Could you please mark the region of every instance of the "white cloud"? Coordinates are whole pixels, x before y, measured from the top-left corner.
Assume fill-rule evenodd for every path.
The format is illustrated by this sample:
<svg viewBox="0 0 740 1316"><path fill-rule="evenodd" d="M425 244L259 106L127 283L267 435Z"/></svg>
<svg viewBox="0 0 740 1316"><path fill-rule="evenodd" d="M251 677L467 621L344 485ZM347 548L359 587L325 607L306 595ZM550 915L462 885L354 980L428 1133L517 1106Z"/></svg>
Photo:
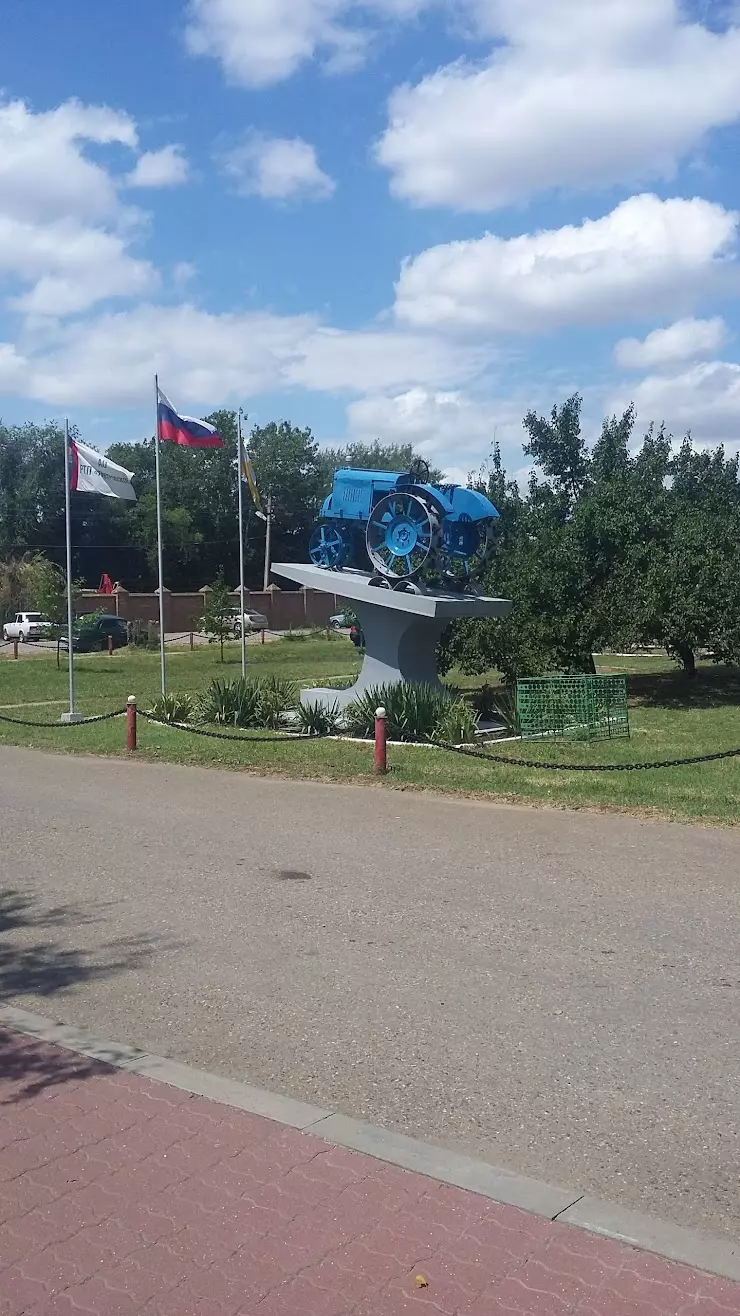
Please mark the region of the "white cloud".
<svg viewBox="0 0 740 1316"><path fill-rule="evenodd" d="M396 312L400 319L418 327L503 332L535 331L571 324L601 323L627 316L653 316L661 310L688 310L697 297L712 291L731 292L737 272L733 252L740 216L699 198L666 200L647 194L628 199L603 218L572 226L505 239L489 233L479 239L453 242L430 248L403 266L396 288Z"/></svg>
<svg viewBox="0 0 740 1316"><path fill-rule="evenodd" d="M72 99L51 111L34 114L23 101L16 100L0 104L0 207L3 214L35 223L58 219L62 214L92 221L110 216L119 208L115 183L106 169L85 157L80 148L84 141L106 146L115 143L134 149L137 142L136 127L128 116L102 106L85 106Z"/></svg>
<svg viewBox="0 0 740 1316"><path fill-rule="evenodd" d="M253 87L267 86L291 76L302 63L312 58L319 48L333 56L357 52L358 58L363 43L361 35L341 26L338 20L347 6L344 0L192 0L189 7L190 21L186 31L186 40L191 53L212 56L221 61L225 74L230 81Z"/></svg>
<svg viewBox="0 0 740 1316"><path fill-rule="evenodd" d="M18 352L12 343L0 343L0 394L7 395L23 394L28 374L28 364Z"/></svg>
<svg viewBox="0 0 740 1316"><path fill-rule="evenodd" d="M175 144L170 144L156 151L145 152L138 159L134 168L126 177L125 182L127 186L137 188L155 188L179 185L189 178L189 166L181 147Z"/></svg>
<svg viewBox="0 0 740 1316"><path fill-rule="evenodd" d="M460 60L436 71L414 86L400 86L390 97L388 126L377 147L378 160L391 171L394 193L418 205L446 205L458 209L487 210L518 202L550 189L581 189L674 176L678 161L701 144L708 130L734 122L740 114L740 27L717 32L690 20L679 0L467 0L467 6L477 17L480 32L496 40L491 56L483 65Z"/></svg>
<svg viewBox="0 0 740 1316"><path fill-rule="evenodd" d="M104 166L89 159L83 149L86 143L137 148L136 126L128 116L102 106L86 106L72 100L51 111L34 114L23 101L0 103L0 283L4 283L12 307L31 315L56 316L77 312L107 297L139 295L152 290L159 280L150 264L132 256L128 249L142 222L138 212L121 206L115 177Z"/></svg>
<svg viewBox="0 0 740 1316"><path fill-rule="evenodd" d="M327 71L335 73L351 71L363 63L373 38L373 21L410 19L437 0L190 0L186 42L191 53L219 59L228 81L251 87L265 87L289 78L306 61L321 57ZM360 20L348 24L345 19Z"/></svg>
<svg viewBox="0 0 740 1316"><path fill-rule="evenodd" d="M0 214L0 277L4 273L34 285L27 291L10 299L14 308L33 315L62 316L82 310L107 297L139 295L152 289L158 282L156 273L148 262L135 259L128 255L122 238L97 228L88 227L75 220L61 220L41 226L15 220Z"/></svg>
<svg viewBox="0 0 740 1316"><path fill-rule="evenodd" d="M474 398L458 390L445 392L431 388L415 387L395 395L372 395L350 403L346 410L350 438L371 441L380 436L384 442L411 443L433 465L442 466L447 478L464 483L471 471L477 471L489 457L496 441L512 455L515 466L522 461L522 417L532 400L517 402L517 398Z"/></svg>
<svg viewBox="0 0 740 1316"><path fill-rule="evenodd" d="M690 318L680 320L665 328L653 330L643 341L633 338L622 339L614 346L614 357L617 365L625 369L647 369L664 367L714 353L722 347L726 339L727 333L725 322L720 316L705 320Z"/></svg>
<svg viewBox="0 0 740 1316"><path fill-rule="evenodd" d="M175 264L172 271L172 281L175 288L181 292L197 275L197 267L194 263L186 261L180 261Z"/></svg>
<svg viewBox="0 0 740 1316"><path fill-rule="evenodd" d="M671 375L651 375L640 381L631 393L641 424L665 422L668 429L676 436L681 436L690 430L697 443L710 444L724 443L735 448L740 447L740 364L716 360L695 364L682 373ZM625 398L620 395L608 409L619 410Z"/></svg>
<svg viewBox="0 0 740 1316"><path fill-rule="evenodd" d="M250 132L240 144L223 155L221 161L225 172L234 180L239 194L247 196L257 196L271 200L301 199L318 201L328 199L335 191L335 183L319 166L314 146L299 138L292 139L272 138L257 132Z"/></svg>
<svg viewBox="0 0 740 1316"><path fill-rule="evenodd" d="M289 366L286 377L289 382L324 391L346 390L367 392L401 388L414 383L449 385L475 377L491 357L490 349L455 346L439 336L390 330L345 331L319 325L303 342L301 356Z"/></svg>
<svg viewBox="0 0 740 1316"><path fill-rule="evenodd" d="M238 399L267 390L298 388L361 393L455 384L471 378L483 365L482 355L432 336L394 331L341 331L325 326L314 316L279 316L264 312L215 315L189 305L167 306L142 305L132 310L106 314L48 329L36 337L30 327L13 358L8 357L9 391L58 405L95 403L110 406L136 404L148 396L155 369L171 396L192 404ZM0 345L0 352L12 350L11 344Z"/></svg>

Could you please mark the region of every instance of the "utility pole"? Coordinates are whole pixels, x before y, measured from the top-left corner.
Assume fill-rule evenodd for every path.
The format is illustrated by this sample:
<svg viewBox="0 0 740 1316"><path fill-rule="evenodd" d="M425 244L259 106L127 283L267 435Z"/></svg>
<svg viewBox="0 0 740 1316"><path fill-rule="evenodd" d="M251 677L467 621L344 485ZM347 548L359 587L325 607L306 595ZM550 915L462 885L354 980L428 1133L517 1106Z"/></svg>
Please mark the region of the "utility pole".
<svg viewBox="0 0 740 1316"><path fill-rule="evenodd" d="M263 590L267 591L269 585L271 554L271 545L272 513L273 505L272 494L268 492L267 499L267 509L265 539L264 573L263 584Z"/></svg>

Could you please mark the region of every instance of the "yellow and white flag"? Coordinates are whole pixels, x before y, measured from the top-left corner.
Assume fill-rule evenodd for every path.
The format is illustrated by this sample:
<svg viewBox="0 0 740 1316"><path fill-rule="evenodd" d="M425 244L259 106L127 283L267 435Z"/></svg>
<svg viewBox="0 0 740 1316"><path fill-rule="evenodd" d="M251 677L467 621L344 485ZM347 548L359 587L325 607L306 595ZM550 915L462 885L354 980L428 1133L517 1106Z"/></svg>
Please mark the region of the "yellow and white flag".
<svg viewBox="0 0 740 1316"><path fill-rule="evenodd" d="M253 503L257 511L261 513L261 504L254 471L250 458L245 448L242 451L241 474L242 478L248 483Z"/></svg>

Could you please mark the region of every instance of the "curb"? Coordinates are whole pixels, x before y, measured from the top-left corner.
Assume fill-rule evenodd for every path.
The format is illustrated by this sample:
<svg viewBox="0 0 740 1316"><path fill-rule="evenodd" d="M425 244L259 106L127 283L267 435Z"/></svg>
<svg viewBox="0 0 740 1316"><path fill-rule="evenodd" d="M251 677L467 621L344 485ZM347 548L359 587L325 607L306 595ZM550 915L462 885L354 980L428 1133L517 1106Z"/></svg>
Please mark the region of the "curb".
<svg viewBox="0 0 740 1316"><path fill-rule="evenodd" d="M27 1036L223 1104L255 1114L321 1138L329 1144L341 1146L476 1193L494 1201L628 1244L699 1270L740 1282L740 1246L652 1217L604 1202L578 1191L554 1186L452 1151L284 1096L166 1059L124 1044L101 1039L88 1030L56 1023L34 1013L9 1006L0 1006L0 1025Z"/></svg>

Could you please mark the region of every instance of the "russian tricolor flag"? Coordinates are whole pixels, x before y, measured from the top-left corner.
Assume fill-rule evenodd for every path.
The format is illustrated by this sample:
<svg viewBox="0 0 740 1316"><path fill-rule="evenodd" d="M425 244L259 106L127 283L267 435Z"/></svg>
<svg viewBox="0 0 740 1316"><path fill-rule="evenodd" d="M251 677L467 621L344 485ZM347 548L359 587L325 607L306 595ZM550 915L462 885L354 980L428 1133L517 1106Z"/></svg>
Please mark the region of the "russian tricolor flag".
<svg viewBox="0 0 740 1316"><path fill-rule="evenodd" d="M163 391L157 385L157 404L158 438L162 441L172 441L181 446L194 447L223 447L223 440L213 426L202 420L179 415Z"/></svg>

